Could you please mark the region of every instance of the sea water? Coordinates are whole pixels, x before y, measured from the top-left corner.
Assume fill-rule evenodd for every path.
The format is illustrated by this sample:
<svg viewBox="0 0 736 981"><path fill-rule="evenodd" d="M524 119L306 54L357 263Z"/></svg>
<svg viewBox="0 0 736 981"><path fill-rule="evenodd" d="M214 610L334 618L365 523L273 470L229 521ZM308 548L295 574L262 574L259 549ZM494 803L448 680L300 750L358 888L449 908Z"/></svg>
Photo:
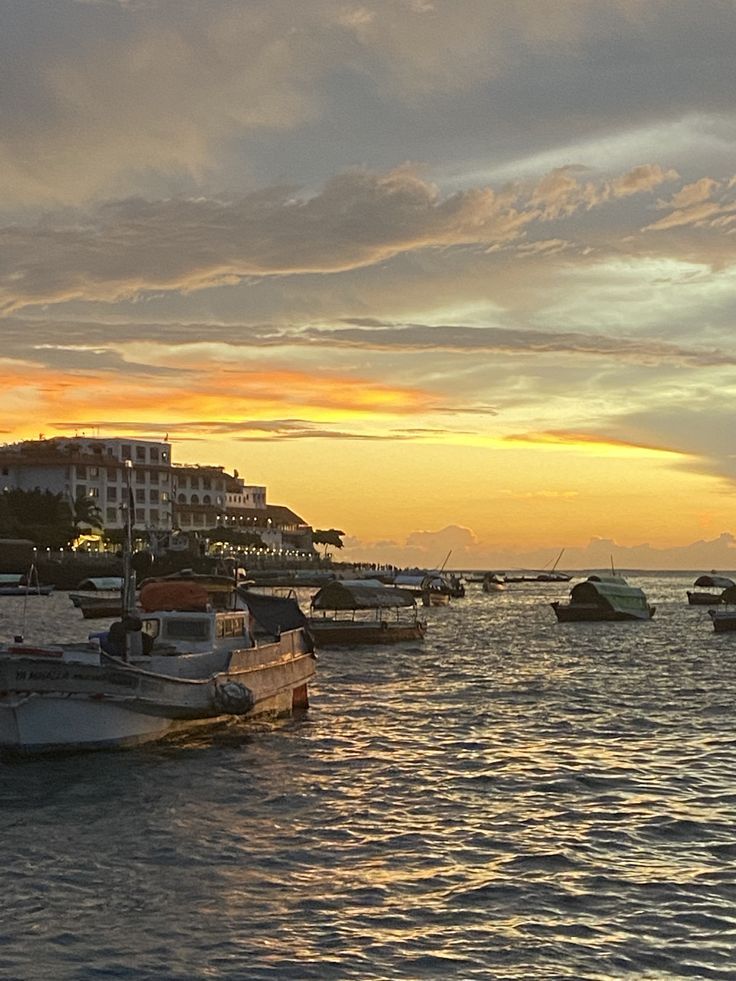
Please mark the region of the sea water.
<svg viewBox="0 0 736 981"><path fill-rule="evenodd" d="M306 716L244 730L235 724L142 749L0 762L0 976L4 979L339 979L736 978L736 634L715 634L704 607L687 607L685 592L694 575L630 575L657 607L656 619L644 623L558 624L549 603L568 596L566 584L519 584L492 595L471 584L466 599L423 611L430 623L425 641L392 647L323 650ZM64 592L51 597L0 600L0 633L11 638L22 626L28 641L81 638L98 625L82 620Z"/></svg>

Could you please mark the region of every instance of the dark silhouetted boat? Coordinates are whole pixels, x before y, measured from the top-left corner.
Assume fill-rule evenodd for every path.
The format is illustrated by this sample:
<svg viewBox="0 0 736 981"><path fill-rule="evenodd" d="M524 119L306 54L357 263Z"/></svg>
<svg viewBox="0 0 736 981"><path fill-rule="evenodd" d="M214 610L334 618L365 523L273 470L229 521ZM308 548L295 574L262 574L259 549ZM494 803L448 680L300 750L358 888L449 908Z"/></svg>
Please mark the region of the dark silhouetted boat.
<svg viewBox="0 0 736 981"><path fill-rule="evenodd" d="M655 608L649 604L643 591L637 587L630 586L624 578L616 575L592 575L586 580L574 586L571 591L569 604L555 602L551 604L559 622L648 620L654 616Z"/></svg>
<svg viewBox="0 0 736 981"><path fill-rule="evenodd" d="M377 580L335 580L322 587L312 599L309 629L317 647L372 644L388 644L424 638L427 623L418 619L416 600L413 594L403 589L387 586Z"/></svg>

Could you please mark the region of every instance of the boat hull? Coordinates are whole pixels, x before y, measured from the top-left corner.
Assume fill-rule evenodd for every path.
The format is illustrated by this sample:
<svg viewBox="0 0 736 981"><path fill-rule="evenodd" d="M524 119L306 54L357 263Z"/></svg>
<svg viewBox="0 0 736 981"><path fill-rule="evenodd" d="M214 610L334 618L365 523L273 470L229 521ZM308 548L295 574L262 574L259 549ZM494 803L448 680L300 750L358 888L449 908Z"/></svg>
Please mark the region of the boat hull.
<svg viewBox="0 0 736 981"><path fill-rule="evenodd" d="M446 593L424 591L422 594L422 603L424 607L437 606L445 606L450 604L450 596Z"/></svg>
<svg viewBox="0 0 736 981"><path fill-rule="evenodd" d="M48 596L53 592L55 587L52 585L36 586L26 585L17 585L15 586L0 586L0 596L31 596L35 595Z"/></svg>
<svg viewBox="0 0 736 981"><path fill-rule="evenodd" d="M709 613L713 622L715 632L729 632L736 631L736 612L718 611L710 610Z"/></svg>
<svg viewBox="0 0 736 981"><path fill-rule="evenodd" d="M381 624L346 623L317 621L310 623L309 629L317 647L371 645L382 645L422 639L426 632L426 624L419 622L415 624L389 624L385 622Z"/></svg>
<svg viewBox="0 0 736 981"><path fill-rule="evenodd" d="M705 605L710 606L721 605L722 601L722 595L688 591L687 594L689 605L697 605L701 606Z"/></svg>
<svg viewBox="0 0 736 981"><path fill-rule="evenodd" d="M602 608L586 604L561 604L554 601L551 605L559 622L615 622L647 620L652 618L656 611L656 607L650 606L646 615L625 612Z"/></svg>
<svg viewBox="0 0 736 981"><path fill-rule="evenodd" d="M66 660L51 649L35 654L18 647L0 658L0 751L15 753L50 752L120 748L158 740L181 730L237 719L245 722L263 716L285 714L308 705L308 685L315 673L315 656L306 644L303 630L285 632L276 642L234 652L228 671L209 678L191 680L157 674L102 655L96 664L88 654L87 660Z"/></svg>
<svg viewBox="0 0 736 981"><path fill-rule="evenodd" d="M75 607L79 608L84 619L107 618L121 617L122 613L122 602L119 596L107 597L84 596L77 594L70 594L70 600Z"/></svg>

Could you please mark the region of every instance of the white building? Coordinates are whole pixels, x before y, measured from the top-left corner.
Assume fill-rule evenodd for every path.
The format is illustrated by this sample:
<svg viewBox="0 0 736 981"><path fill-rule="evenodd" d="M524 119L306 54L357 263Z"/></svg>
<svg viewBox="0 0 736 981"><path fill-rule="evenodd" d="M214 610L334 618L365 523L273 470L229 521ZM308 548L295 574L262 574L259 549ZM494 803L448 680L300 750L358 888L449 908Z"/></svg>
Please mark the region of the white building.
<svg viewBox="0 0 736 981"><path fill-rule="evenodd" d="M92 438L75 436L21 442L0 447L0 489L42 490L64 495L72 507L77 498L88 497L98 507L104 529L121 529L124 525L123 505L127 503L127 488L129 479L134 509L134 526L139 529L171 530L172 526L172 482L171 447L167 441L152 441L127 438Z"/></svg>
<svg viewBox="0 0 736 981"><path fill-rule="evenodd" d="M175 504L175 525L184 531L201 531L215 528L225 523L226 503L226 476L222 466L178 465L172 469L172 487Z"/></svg>

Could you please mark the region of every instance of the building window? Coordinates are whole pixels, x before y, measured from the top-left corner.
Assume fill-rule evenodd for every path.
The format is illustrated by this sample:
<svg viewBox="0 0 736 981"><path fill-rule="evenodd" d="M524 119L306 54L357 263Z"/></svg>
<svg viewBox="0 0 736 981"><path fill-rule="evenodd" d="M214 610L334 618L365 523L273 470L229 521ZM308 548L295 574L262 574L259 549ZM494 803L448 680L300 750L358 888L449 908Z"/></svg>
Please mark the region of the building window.
<svg viewBox="0 0 736 981"><path fill-rule="evenodd" d="M89 497L91 498L98 499L100 495L98 487L91 487L89 490Z"/></svg>
<svg viewBox="0 0 736 981"><path fill-rule="evenodd" d="M146 448L143 446L136 446L136 460L139 462L146 462Z"/></svg>
<svg viewBox="0 0 736 981"><path fill-rule="evenodd" d="M135 519L136 523L141 525L145 524L145 509L135 509Z"/></svg>
<svg viewBox="0 0 736 981"><path fill-rule="evenodd" d="M116 508L112 507L108 507L106 513L108 523L109 522L115 522L117 518L117 513Z"/></svg>
<svg viewBox="0 0 736 981"><path fill-rule="evenodd" d="M108 484L107 491L107 497L108 501L117 501L117 496L118 488L115 486L109 486Z"/></svg>
<svg viewBox="0 0 736 981"><path fill-rule="evenodd" d="M136 503L145 503L145 488L137 488L135 492L135 497Z"/></svg>
<svg viewBox="0 0 736 981"><path fill-rule="evenodd" d="M155 489L151 489L149 492L149 499L151 503L159 503L160 498L159 491Z"/></svg>
<svg viewBox="0 0 736 981"><path fill-rule="evenodd" d="M123 444L121 448L121 452L123 460L128 460L132 459L131 445L127 444Z"/></svg>
<svg viewBox="0 0 736 981"><path fill-rule="evenodd" d="M162 491L160 496L160 500L165 503L169 501L170 500L170 496L168 492L166 491Z"/></svg>
<svg viewBox="0 0 736 981"><path fill-rule="evenodd" d="M98 478L100 473L98 467L90 467L89 470L89 477L92 478Z"/></svg>
<svg viewBox="0 0 736 981"><path fill-rule="evenodd" d="M150 471L150 484L157 484L159 480L159 471Z"/></svg>
<svg viewBox="0 0 736 981"><path fill-rule="evenodd" d="M86 479L87 473L87 468L82 465L76 465L75 474L77 478Z"/></svg>
<svg viewBox="0 0 736 981"><path fill-rule="evenodd" d="M159 459L159 451L157 447L150 447L149 451L150 453L150 461L153 463L158 463Z"/></svg>
<svg viewBox="0 0 736 981"><path fill-rule="evenodd" d="M159 474L160 483L165 484L169 484L169 476L167 472L161 471Z"/></svg>
<svg viewBox="0 0 736 981"><path fill-rule="evenodd" d="M199 504L199 496L196 494L192 494L191 497L190 503L194 505Z"/></svg>
<svg viewBox="0 0 736 981"><path fill-rule="evenodd" d="M209 494L205 494L202 499L202 503L206 505L210 505L212 502L211 503L211 498Z"/></svg>
<svg viewBox="0 0 736 981"><path fill-rule="evenodd" d="M163 450L161 456L162 462L166 463L167 461L168 463L168 452L167 450Z"/></svg>
<svg viewBox="0 0 736 981"><path fill-rule="evenodd" d="M150 524L153 526L158 525L159 519L159 511L156 509L151 509L149 513L150 519Z"/></svg>
<svg viewBox="0 0 736 981"><path fill-rule="evenodd" d="M87 490L86 486L79 484L76 488L76 492L78 497L86 496Z"/></svg>
<svg viewBox="0 0 736 981"><path fill-rule="evenodd" d="M142 471L135 471L135 477L136 483L145 483L145 473Z"/></svg>
<svg viewBox="0 0 736 981"><path fill-rule="evenodd" d="M185 504L186 502L186 496L182 493L180 493L177 498L178 503L181 504Z"/></svg>
<svg viewBox="0 0 736 981"><path fill-rule="evenodd" d="M111 468L107 468L107 477L108 481L116 481L118 476L118 472L116 468L109 467Z"/></svg>
<svg viewBox="0 0 736 981"><path fill-rule="evenodd" d="M205 490L211 489L211 482L210 478L204 476L203 480L202 485Z"/></svg>

